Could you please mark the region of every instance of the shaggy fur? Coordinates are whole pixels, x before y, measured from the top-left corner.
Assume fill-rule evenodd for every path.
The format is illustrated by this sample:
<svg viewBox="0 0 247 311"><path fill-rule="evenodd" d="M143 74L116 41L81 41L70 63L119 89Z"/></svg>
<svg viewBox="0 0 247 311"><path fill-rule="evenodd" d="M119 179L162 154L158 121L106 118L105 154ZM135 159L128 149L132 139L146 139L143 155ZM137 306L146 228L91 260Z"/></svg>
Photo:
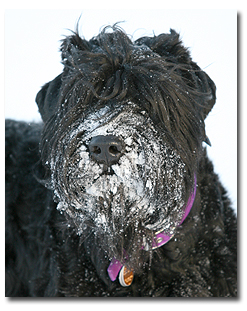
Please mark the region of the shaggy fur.
<svg viewBox="0 0 247 311"><path fill-rule="evenodd" d="M203 141L210 144L205 132L204 121L214 104L216 99L214 82L191 60L188 50L183 47L176 31L152 37L142 37L134 42L119 28L115 26L103 30L98 36L87 41L80 37L77 31L63 40L61 47L64 69L61 75L43 86L36 99L43 121L42 125L6 120L6 296L118 296L229 297L237 295L237 231L236 218L226 193L217 176L203 146ZM134 271L134 282L128 287L122 287L119 282L110 280L107 269L113 257ZM97 158L99 152L93 143L102 138L115 141L117 147L111 151L117 159L111 162ZM152 250L152 243L155 233L162 231L174 237L161 247ZM179 225L184 213L186 204L195 184L196 176L196 195L192 209L183 224Z"/></svg>

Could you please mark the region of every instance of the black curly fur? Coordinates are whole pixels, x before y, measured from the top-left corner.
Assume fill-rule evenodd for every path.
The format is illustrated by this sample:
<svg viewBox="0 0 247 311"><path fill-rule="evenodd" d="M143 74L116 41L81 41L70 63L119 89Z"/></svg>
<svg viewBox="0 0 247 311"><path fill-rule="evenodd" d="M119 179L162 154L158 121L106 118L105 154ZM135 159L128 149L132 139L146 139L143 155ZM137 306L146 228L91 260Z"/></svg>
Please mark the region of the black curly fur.
<svg viewBox="0 0 247 311"><path fill-rule="evenodd" d="M214 171L213 166L202 146L202 142L207 140L204 127L204 120L212 108L216 99L214 82L191 59L189 53L182 45L177 34L172 29L170 34L162 34L156 37L144 37L132 42L122 30L115 26L110 33L106 27L97 37L87 41L81 38L78 33L74 33L63 41L61 48L64 72L51 82L46 84L38 94L36 98L44 124L36 124L6 120L6 296L73 296L134 296L205 297L233 297L237 295L237 221L226 192ZM113 110L127 101L131 101L146 111L156 125L158 133L163 133L170 144L181 156L187 168L186 184L188 191L193 183L194 171L197 177L197 193L191 212L182 225L178 228L174 237L168 243L153 251L151 260L147 257L142 270L135 274L133 284L129 287L123 288L117 281L112 282L107 274L109 263L102 248L96 241L93 232L88 231L87 236L81 237L72 226L68 226L68 218L57 210L50 179L49 163L57 152L64 154L60 142L68 130L76 127L83 116L87 115L93 110L108 104Z"/></svg>

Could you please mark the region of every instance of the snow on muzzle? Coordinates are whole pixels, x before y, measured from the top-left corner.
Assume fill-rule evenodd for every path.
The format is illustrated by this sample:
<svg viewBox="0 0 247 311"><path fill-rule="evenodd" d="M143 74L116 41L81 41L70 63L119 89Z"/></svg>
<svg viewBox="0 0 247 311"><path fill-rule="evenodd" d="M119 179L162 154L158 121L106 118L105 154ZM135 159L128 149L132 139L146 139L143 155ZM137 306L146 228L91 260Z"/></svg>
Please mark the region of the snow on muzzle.
<svg viewBox="0 0 247 311"><path fill-rule="evenodd" d="M105 107L84 119L80 126L70 134L70 140L83 131L81 139L69 162L65 159L63 165L66 169L62 174L54 174L58 180L61 175L66 174L66 190L61 180L54 181L55 193L59 202L58 208L61 212L65 212L75 225L78 234L83 234L84 229L91 225L94 231L110 235L115 231L121 233L128 227L134 226L155 232L162 230L171 231L182 218L183 212L185 187L184 182L185 166L177 152L168 146L156 128L146 112L123 111L111 118ZM102 157L96 157L102 153ZM57 183L61 187L56 187Z"/></svg>

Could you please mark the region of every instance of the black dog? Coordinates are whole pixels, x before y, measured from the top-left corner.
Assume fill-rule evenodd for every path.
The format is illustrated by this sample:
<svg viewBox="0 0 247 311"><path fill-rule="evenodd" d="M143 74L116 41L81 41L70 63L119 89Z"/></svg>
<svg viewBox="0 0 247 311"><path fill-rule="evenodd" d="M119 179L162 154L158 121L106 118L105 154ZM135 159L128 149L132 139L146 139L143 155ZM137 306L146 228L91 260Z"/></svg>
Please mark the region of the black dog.
<svg viewBox="0 0 247 311"><path fill-rule="evenodd" d="M191 59L188 51L182 46L176 31L152 37L143 37L134 42L118 26L103 30L98 36L88 41L81 38L77 31L63 41L61 49L64 68L63 73L45 85L38 94L36 99L44 124L29 124L22 122L6 121L6 296L175 296L186 297L237 296L237 231L236 218L226 193L213 170L213 166L207 157L203 142L210 144L205 132L204 121L214 104L216 99L214 82Z"/></svg>

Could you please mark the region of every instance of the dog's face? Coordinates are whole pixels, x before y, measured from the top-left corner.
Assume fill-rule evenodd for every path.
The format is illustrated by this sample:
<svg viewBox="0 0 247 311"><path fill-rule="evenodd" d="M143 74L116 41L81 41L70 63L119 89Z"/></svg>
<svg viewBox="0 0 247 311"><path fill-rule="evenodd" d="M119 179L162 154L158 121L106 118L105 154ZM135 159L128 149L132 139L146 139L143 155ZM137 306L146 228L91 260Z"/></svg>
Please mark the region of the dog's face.
<svg viewBox="0 0 247 311"><path fill-rule="evenodd" d="M129 238L133 243L137 243L140 249L144 239L152 243L151 236L161 230L171 233L183 216L183 209L185 202L185 165L179 155L166 142L165 137L161 135L146 112L139 109L132 102L126 102L113 111L107 105L85 116L74 129L64 134L60 142L65 153L54 154L51 167L53 187L59 201L58 209L66 213L74 223L79 233L83 235L90 229L97 235L104 237L103 244L107 247L109 255L120 256L113 252L117 245L125 245L124 248L129 248ZM100 158L96 157L104 151L101 142L110 138L110 142L106 144L107 152L111 155ZM106 158L117 152L121 153L119 157L108 164ZM100 140L90 148L95 138ZM114 149L110 149L115 145L120 150ZM135 235L138 241L132 240ZM131 230L132 238L128 237Z"/></svg>
<svg viewBox="0 0 247 311"><path fill-rule="evenodd" d="M45 124L41 145L42 159L51 172L51 185L58 203L58 210L66 215L68 223L83 239L90 234L94 234L94 241L105 253L108 258L122 259L126 250L132 267L138 267L142 263L140 254L145 244L145 248L151 250L154 235L161 230L171 235L183 217L185 207L194 179L202 142L205 138L204 119L214 103L215 91L213 83L189 58L185 49L178 45L178 38L177 34L164 35L159 46L157 38L142 38L133 43L118 29L114 35L105 33L87 43L77 35L67 38L62 45L64 72L53 81L43 87L37 97L37 102ZM185 63L178 67L179 58Z"/></svg>

